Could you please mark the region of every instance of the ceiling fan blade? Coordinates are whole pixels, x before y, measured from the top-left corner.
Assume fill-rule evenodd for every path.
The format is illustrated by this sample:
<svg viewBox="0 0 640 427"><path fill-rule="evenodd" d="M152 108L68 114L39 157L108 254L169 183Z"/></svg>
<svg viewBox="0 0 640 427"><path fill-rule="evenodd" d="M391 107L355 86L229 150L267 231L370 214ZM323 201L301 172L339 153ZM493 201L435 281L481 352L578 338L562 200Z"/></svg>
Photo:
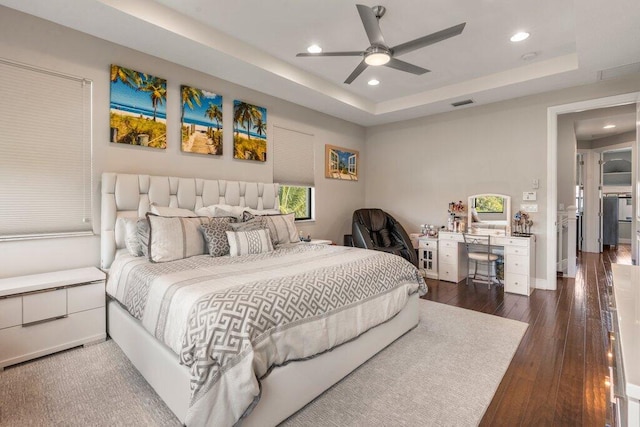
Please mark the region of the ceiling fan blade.
<svg viewBox="0 0 640 427"><path fill-rule="evenodd" d="M364 59L354 70L348 77L345 81L344 83L346 84L350 84L369 66L365 63Z"/></svg>
<svg viewBox="0 0 640 427"><path fill-rule="evenodd" d="M466 23L464 23L442 30L420 38L401 44L390 49L394 55L398 56L436 43L458 35L462 32L465 27Z"/></svg>
<svg viewBox="0 0 640 427"><path fill-rule="evenodd" d="M398 70L407 72L418 75L421 75L425 73L430 72L430 70L421 67L393 58L387 63L383 65Z"/></svg>
<svg viewBox="0 0 640 427"><path fill-rule="evenodd" d="M328 56L326 57L333 56L350 56L348 57L357 56L361 56L365 53L361 51L346 51L344 52L330 52L312 53L303 52L305 53L299 53L295 56L300 57L317 57Z"/></svg>
<svg viewBox="0 0 640 427"><path fill-rule="evenodd" d="M379 22L374 12L370 7L365 5L357 4L356 6L365 29L366 33L371 45L379 45L386 46L382 33L379 26Z"/></svg>

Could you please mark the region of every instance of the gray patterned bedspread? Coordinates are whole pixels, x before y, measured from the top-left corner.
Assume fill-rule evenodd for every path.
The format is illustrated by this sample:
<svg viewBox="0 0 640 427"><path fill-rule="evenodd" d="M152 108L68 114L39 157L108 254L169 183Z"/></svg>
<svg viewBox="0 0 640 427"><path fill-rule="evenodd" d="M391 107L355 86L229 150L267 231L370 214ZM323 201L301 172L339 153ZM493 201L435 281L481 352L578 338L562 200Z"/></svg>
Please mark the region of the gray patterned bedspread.
<svg viewBox="0 0 640 427"><path fill-rule="evenodd" d="M189 367L191 375L191 405L186 419L187 425L227 426L235 424L259 399L260 391L259 380L271 367L315 355L355 338L367 330L391 318L403 308L411 294L426 292L426 287L416 268L400 257L384 253L337 246L299 244L264 254L234 257L197 256L177 261L154 264L142 259L123 254L113 262L106 291L121 303L148 331L178 354L181 363Z"/></svg>

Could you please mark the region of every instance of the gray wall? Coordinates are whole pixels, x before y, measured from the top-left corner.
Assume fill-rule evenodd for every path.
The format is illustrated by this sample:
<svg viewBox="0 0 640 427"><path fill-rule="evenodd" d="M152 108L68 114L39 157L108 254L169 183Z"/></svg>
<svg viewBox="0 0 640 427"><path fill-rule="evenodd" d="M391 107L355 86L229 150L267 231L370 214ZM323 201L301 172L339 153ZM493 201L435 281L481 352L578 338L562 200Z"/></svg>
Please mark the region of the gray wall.
<svg viewBox="0 0 640 427"><path fill-rule="evenodd" d="M277 125L315 135L316 222L299 224L299 229L312 236L342 242L342 236L350 231L352 211L364 205L364 182L366 174L361 168L359 183L324 179L324 145L328 143L360 151L360 162L366 161L365 144L365 131L363 127L257 92L151 56L116 45L10 9L0 7L0 57L90 79L94 82L93 100L94 200L94 230L99 230L99 180L102 172L107 171L251 181L272 182L272 162L270 158L264 163L232 159L232 103L234 99L240 99L268 108L268 152L272 152L273 125ZM158 76L168 80L167 114L168 148L164 150L109 144L109 66L113 63ZM34 273L99 264L99 236L82 238L63 238L0 243L0 277ZM220 157L181 153L180 148L179 128L180 107L179 84L186 84L220 93L224 98L224 155Z"/></svg>
<svg viewBox="0 0 640 427"><path fill-rule="evenodd" d="M446 224L447 206L450 201L465 200L469 194L491 192L506 194L512 196L512 210L517 211L522 203L522 191L532 191L532 179L539 179L540 187L537 191L538 212L531 214L537 239L536 248L536 274L539 286L546 287L546 266L547 222L554 219L547 218L547 188L553 184L547 183L547 109L552 106L636 91L640 84L640 75L634 75L616 80L529 96L511 100L367 129L366 194L367 206L386 209L393 213L409 231L417 231L421 223Z"/></svg>

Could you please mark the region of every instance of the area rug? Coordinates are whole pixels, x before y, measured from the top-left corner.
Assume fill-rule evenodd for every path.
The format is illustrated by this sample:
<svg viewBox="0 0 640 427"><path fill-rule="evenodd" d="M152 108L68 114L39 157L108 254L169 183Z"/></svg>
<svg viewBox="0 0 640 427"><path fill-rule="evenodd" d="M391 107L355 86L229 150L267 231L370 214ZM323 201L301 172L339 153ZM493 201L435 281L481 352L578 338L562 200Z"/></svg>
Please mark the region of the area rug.
<svg viewBox="0 0 640 427"><path fill-rule="evenodd" d="M420 304L421 325L399 339L282 424L287 427L312 426L477 425L490 402L527 327L525 323L422 300ZM100 344L68 351L9 368L0 373L0 426L34 425L97 426L131 425L178 426L179 422L130 363L112 339Z"/></svg>

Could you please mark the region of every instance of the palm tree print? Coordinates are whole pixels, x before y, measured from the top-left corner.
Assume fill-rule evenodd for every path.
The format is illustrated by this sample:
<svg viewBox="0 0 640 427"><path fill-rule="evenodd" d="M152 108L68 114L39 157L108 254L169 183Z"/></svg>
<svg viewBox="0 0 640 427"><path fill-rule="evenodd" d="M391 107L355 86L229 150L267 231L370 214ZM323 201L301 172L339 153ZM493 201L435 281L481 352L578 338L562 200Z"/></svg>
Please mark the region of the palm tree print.
<svg viewBox="0 0 640 427"><path fill-rule="evenodd" d="M251 139L250 134L251 125L255 123L263 117L261 113L256 106L243 102L238 102L234 107L234 122L236 125L236 132L239 132L239 128L238 124L243 124L244 122L248 141Z"/></svg>
<svg viewBox="0 0 640 427"><path fill-rule="evenodd" d="M182 100L183 106L181 116L181 123L185 122L184 121L184 105L188 106L192 111L195 105L201 106L201 99L203 95L202 91L203 90L187 86L181 86Z"/></svg>
<svg viewBox="0 0 640 427"><path fill-rule="evenodd" d="M139 72L126 68L116 65L111 65L110 78L111 82L115 82L119 80L127 86L132 88L137 89L142 82L142 78Z"/></svg>
<svg viewBox="0 0 640 427"><path fill-rule="evenodd" d="M219 130L220 128L220 123L222 120L222 111L217 105L210 103L208 108L205 113L205 116L211 120L216 122L216 129Z"/></svg>
<svg viewBox="0 0 640 427"><path fill-rule="evenodd" d="M153 110L153 121L156 122L157 113L157 109L159 105L163 105L166 98L166 80L156 77L144 75L144 78L141 86L138 87L138 91L149 92L150 94Z"/></svg>
<svg viewBox="0 0 640 427"><path fill-rule="evenodd" d="M260 118L259 117L254 125L254 129L255 129L257 134L261 136L266 135L266 127L267 125L265 121L264 123L261 117Z"/></svg>

